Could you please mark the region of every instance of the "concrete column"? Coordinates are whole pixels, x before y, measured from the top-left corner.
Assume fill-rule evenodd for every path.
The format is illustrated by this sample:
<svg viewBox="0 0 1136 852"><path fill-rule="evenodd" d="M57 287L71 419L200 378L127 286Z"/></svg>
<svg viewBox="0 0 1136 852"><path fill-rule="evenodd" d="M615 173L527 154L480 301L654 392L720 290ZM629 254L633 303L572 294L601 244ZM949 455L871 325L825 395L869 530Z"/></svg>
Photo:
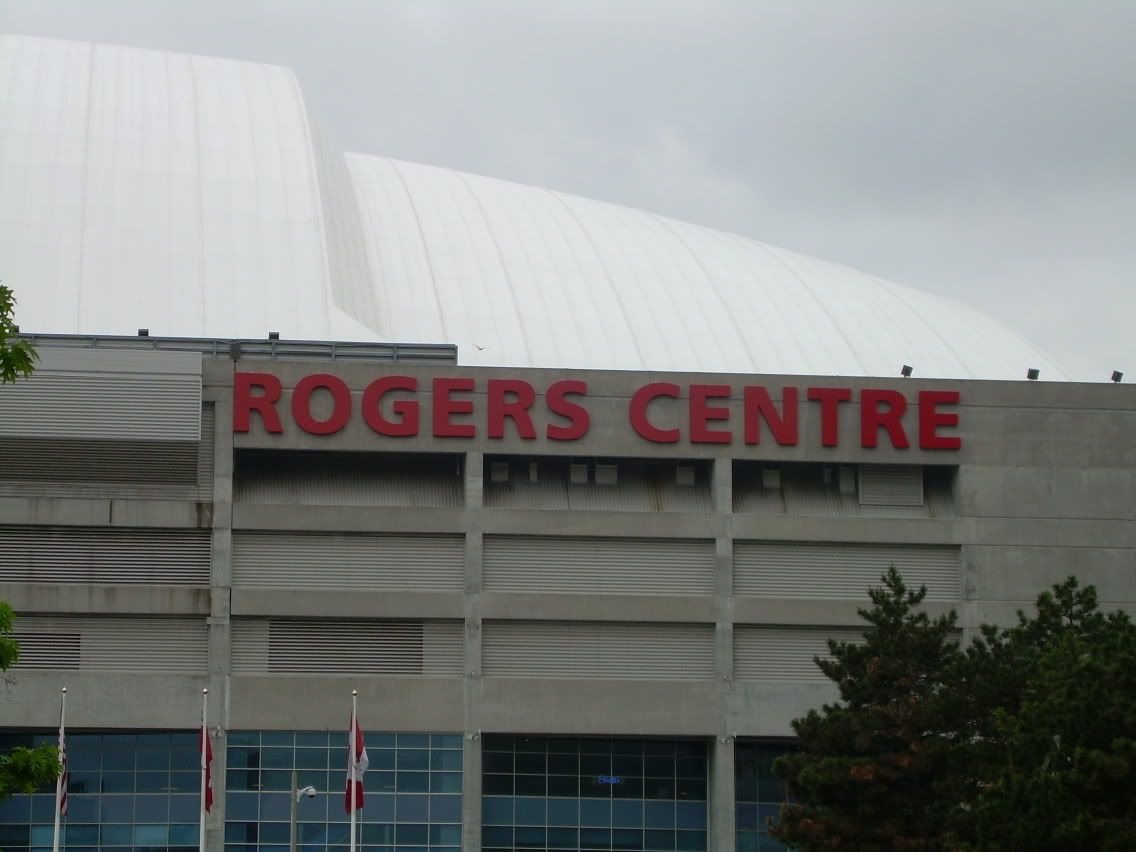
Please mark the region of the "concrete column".
<svg viewBox="0 0 1136 852"><path fill-rule="evenodd" d="M480 511L483 504L483 480L484 454L478 450L466 453L464 486L466 519L464 577L464 616L465 620L463 658L464 708L463 769L463 844L464 852L481 852L481 812L482 752L477 708L481 681L481 621L480 596L482 588L483 535L480 529Z"/></svg>
<svg viewBox="0 0 1136 852"><path fill-rule="evenodd" d="M733 632L734 610L733 579L733 534L732 459L719 459L714 460L712 483L714 511L720 522L715 544L716 564L716 668L722 683L722 695L725 699L733 689ZM710 761L708 831L708 849L712 852L735 852L735 813L734 746L725 709L731 702L723 701L718 735L713 738L710 750Z"/></svg>
<svg viewBox="0 0 1136 852"><path fill-rule="evenodd" d="M463 828L463 852L481 852L482 801L482 751L480 734L476 731L467 732L464 738L463 761L463 812L462 816Z"/></svg>
<svg viewBox="0 0 1136 852"><path fill-rule="evenodd" d="M708 827L708 849L712 852L734 852L736 839L735 812L735 789L734 740L732 735L715 737L711 746Z"/></svg>
<svg viewBox="0 0 1136 852"><path fill-rule="evenodd" d="M206 401L212 400L214 408L214 434L202 434L202 441L213 441L212 525L210 567L210 614L208 620L208 660L209 718L212 739L214 758L212 769L214 800L206 825L206 846L217 852L224 849L224 832L227 753L226 749L229 714L229 679L231 660L231 621L233 458L232 409L230 388L226 387L207 388Z"/></svg>

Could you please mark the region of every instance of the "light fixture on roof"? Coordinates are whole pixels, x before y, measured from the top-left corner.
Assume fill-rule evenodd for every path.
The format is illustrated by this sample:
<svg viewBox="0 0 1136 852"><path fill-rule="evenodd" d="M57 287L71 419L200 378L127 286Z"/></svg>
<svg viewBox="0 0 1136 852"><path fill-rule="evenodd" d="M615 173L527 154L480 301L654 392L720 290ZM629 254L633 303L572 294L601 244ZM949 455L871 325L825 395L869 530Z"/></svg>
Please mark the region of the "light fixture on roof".
<svg viewBox="0 0 1136 852"><path fill-rule="evenodd" d="M137 336L142 337L149 337L149 328L139 328L137 332Z"/></svg>
<svg viewBox="0 0 1136 852"><path fill-rule="evenodd" d="M1111 375L1111 381L1115 383L1120 383L1123 377L1123 372L1114 370Z"/></svg>
<svg viewBox="0 0 1136 852"><path fill-rule="evenodd" d="M901 368L901 376L905 378L910 378L913 372L913 367L907 364L903 364Z"/></svg>
<svg viewBox="0 0 1136 852"><path fill-rule="evenodd" d="M1028 368L1026 376L1028 380L1034 381L1038 380L1040 373L1039 369L1035 368Z"/></svg>
<svg viewBox="0 0 1136 852"><path fill-rule="evenodd" d="M268 334L268 340L275 341L280 339L280 333L277 331L269 331Z"/></svg>

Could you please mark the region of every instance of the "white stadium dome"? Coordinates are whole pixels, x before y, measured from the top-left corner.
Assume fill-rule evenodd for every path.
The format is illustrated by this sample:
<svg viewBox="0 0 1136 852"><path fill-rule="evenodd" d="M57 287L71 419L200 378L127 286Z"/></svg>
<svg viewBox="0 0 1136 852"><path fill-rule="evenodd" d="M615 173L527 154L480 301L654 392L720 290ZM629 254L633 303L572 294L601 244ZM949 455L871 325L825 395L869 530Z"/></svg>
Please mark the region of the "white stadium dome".
<svg viewBox="0 0 1136 852"><path fill-rule="evenodd" d="M836 375L895 375L905 362L923 377L1021 378L1029 366L1048 378L1062 378L1062 371L1016 334L968 306L745 238L564 193L375 156L342 152L314 121L294 73L282 67L130 48L5 35L0 38L0 279L17 291L21 326L32 333L133 334L140 326L162 336L261 338L271 329L290 339L435 342L457 343L460 363L472 365Z"/></svg>

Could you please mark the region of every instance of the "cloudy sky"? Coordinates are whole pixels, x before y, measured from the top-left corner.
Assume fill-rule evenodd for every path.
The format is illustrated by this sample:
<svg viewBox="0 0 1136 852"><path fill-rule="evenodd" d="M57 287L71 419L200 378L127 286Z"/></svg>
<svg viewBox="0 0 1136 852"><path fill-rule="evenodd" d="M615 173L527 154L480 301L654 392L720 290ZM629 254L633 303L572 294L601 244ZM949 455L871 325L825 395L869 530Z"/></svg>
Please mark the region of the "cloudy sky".
<svg viewBox="0 0 1136 852"><path fill-rule="evenodd" d="M450 167L595 197L738 233L970 302L1024 334L1078 379L1100 381L1119 368L1136 380L1136 61L1136 2L817 2L577 0L366 2L99 0L0 0L0 31L99 41L283 64L295 69L309 99L344 148Z"/></svg>

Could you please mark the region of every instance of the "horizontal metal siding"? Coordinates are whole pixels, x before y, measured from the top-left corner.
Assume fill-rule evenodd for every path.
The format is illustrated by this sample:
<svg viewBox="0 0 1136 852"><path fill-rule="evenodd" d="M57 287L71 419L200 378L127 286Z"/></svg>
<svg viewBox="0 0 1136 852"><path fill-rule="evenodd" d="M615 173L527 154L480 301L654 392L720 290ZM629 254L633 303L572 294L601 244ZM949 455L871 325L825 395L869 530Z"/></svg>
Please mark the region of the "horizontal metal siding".
<svg viewBox="0 0 1136 852"><path fill-rule="evenodd" d="M200 675L206 673L208 644L207 624L204 618L168 618L21 616L17 618L14 636L21 644L21 658L15 668L26 670L56 670Z"/></svg>
<svg viewBox="0 0 1136 852"><path fill-rule="evenodd" d="M144 440L198 442L200 433L202 355L193 353L106 351L63 351L45 347L40 350L41 364L28 379L0 387L0 435L14 436L31 435L76 439Z"/></svg>
<svg viewBox="0 0 1136 852"><path fill-rule="evenodd" d="M860 503L867 506L918 507L924 504L922 467L913 465L861 465L859 471L859 495Z"/></svg>
<svg viewBox="0 0 1136 852"><path fill-rule="evenodd" d="M464 539L461 535L353 535L250 532L234 532L233 537L233 586L370 591L461 591L463 587Z"/></svg>
<svg viewBox="0 0 1136 852"><path fill-rule="evenodd" d="M32 526L0 527L0 582L25 583L208 586L210 566L210 531L203 529L182 530Z"/></svg>
<svg viewBox="0 0 1136 852"><path fill-rule="evenodd" d="M202 408L202 439L199 443L155 441L66 440L34 437L0 437L0 496L20 496L187 500L208 501L212 498L214 450L214 406L210 402Z"/></svg>
<svg viewBox="0 0 1136 852"><path fill-rule="evenodd" d="M708 624L658 624L593 622L488 621L483 624L483 671L485 676L531 678L583 678L637 680L709 680L715 678L715 650L714 627Z"/></svg>
<svg viewBox="0 0 1136 852"><path fill-rule="evenodd" d="M387 462L369 467L340 458L321 458L308 461L291 457L277 467L262 462L239 467L234 489L235 501L275 505L362 506L403 507L460 507L464 500L464 482L455 464L452 469L444 470L437 464L416 467L412 464Z"/></svg>
<svg viewBox="0 0 1136 852"><path fill-rule="evenodd" d="M862 630L845 628L734 625L734 677L739 680L774 681L826 681L827 679L814 662L814 657L828 658L829 654L827 644L829 638L839 641L852 642L863 641Z"/></svg>
<svg viewBox="0 0 1136 852"><path fill-rule="evenodd" d="M307 674L460 676L462 671L462 621L357 621L258 619L235 619L232 623L232 669L235 674Z"/></svg>
<svg viewBox="0 0 1136 852"><path fill-rule="evenodd" d="M830 543L797 543L737 541L734 545L734 592L739 595L793 598L846 598L865 599L868 587L879 585L881 577L893 563L911 587L927 585L927 601L952 602L960 598L960 550L957 546Z"/></svg>
<svg viewBox="0 0 1136 852"><path fill-rule="evenodd" d="M712 540L506 536L485 536L483 541L484 587L490 591L548 593L668 595L713 595L715 579L715 546Z"/></svg>

